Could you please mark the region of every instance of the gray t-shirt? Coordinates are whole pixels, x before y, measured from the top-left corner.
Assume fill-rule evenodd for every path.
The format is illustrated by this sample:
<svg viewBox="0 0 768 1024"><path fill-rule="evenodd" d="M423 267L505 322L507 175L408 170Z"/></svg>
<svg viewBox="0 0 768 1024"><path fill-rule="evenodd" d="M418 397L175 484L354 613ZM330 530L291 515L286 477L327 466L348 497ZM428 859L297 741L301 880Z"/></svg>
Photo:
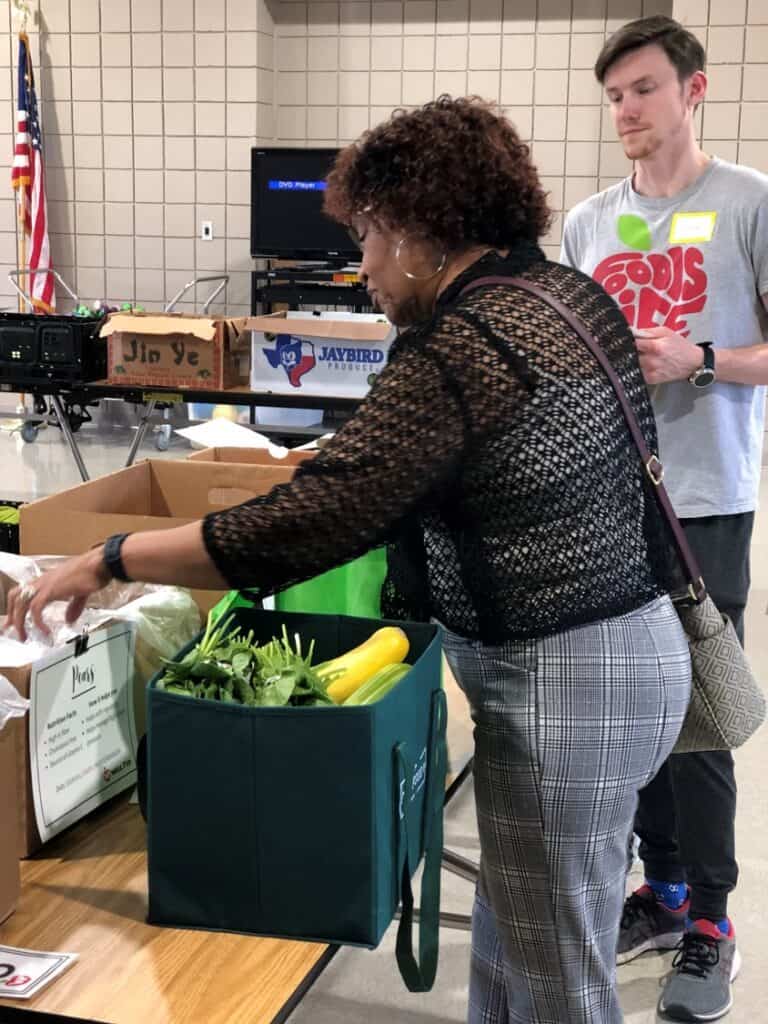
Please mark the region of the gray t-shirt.
<svg viewBox="0 0 768 1024"><path fill-rule="evenodd" d="M714 158L691 186L671 198L650 198L635 193L629 178L575 206L566 219L560 261L592 276L614 297L633 328L666 326L696 342L711 341L716 349L749 346L768 340L768 318L760 297L768 293L768 175ZM756 508L760 475L766 388L719 382L699 391L683 380L654 387L653 402L658 424L660 455L666 470L665 481L678 516L685 517L741 513Z"/></svg>

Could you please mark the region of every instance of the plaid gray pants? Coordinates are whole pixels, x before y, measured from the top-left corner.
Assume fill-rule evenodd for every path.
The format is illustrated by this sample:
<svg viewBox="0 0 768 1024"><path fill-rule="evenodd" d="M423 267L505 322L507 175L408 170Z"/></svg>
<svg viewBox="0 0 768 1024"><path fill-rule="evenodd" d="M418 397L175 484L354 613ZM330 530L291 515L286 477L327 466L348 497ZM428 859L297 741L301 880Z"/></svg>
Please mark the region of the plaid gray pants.
<svg viewBox="0 0 768 1024"><path fill-rule="evenodd" d="M625 890L626 850L640 789L647 784L668 756L682 725L690 690L690 659L686 640L671 601L664 596L629 614L541 639L488 647L447 632L444 649L451 669L470 702L475 728L474 778L481 851L481 875L474 907L469 1009L469 1024L615 1024L622 1020L615 983L616 946Z"/></svg>

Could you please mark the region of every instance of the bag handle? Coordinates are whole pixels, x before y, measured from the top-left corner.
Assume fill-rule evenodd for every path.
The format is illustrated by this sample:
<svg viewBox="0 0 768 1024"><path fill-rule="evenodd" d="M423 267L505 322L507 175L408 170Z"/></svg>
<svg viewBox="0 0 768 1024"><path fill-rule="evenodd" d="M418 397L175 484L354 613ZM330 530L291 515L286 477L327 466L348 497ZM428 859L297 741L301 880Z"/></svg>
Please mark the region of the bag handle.
<svg viewBox="0 0 768 1024"><path fill-rule="evenodd" d="M431 990L436 976L439 947L440 880L443 844L443 814L446 765L446 745L445 738L447 714L445 693L442 689L432 694L430 732L424 818L425 824L424 852L419 929L419 953L417 961L413 948L413 926L414 902L411 881L412 868L410 859L407 822L407 806L410 795L410 777L402 743L393 749L396 785L397 849L398 883L400 887L401 915L396 938L396 957L401 976L410 992L426 992Z"/></svg>
<svg viewBox="0 0 768 1024"><path fill-rule="evenodd" d="M675 547L687 578L687 597L698 604L706 598L706 590L697 561L689 545L663 483L664 469L657 455L651 453L647 446L636 416L627 396L621 381L602 348L580 319L560 301L536 284L520 277L487 276L474 280L462 289L461 295L478 288L493 285L504 285L518 287L534 295L551 307L572 327L598 362L612 385L631 435L649 478L654 486L654 493L660 510L670 529Z"/></svg>

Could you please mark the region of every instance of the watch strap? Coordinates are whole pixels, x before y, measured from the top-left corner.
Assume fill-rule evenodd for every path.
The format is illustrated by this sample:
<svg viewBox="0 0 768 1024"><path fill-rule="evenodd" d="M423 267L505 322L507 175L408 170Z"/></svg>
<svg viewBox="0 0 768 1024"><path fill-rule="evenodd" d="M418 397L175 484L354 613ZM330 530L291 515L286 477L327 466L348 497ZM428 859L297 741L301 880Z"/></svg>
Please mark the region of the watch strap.
<svg viewBox="0 0 768 1024"><path fill-rule="evenodd" d="M123 564L121 552L123 542L129 534L127 533L121 533L110 536L105 542L103 549L103 559L105 566L110 574L113 578L123 582L132 582L131 578L127 573Z"/></svg>
<svg viewBox="0 0 768 1024"><path fill-rule="evenodd" d="M702 365L699 367L689 376L688 380L695 388L705 388L710 386L715 380L715 353L711 342L702 342L697 344L702 351L703 357Z"/></svg>

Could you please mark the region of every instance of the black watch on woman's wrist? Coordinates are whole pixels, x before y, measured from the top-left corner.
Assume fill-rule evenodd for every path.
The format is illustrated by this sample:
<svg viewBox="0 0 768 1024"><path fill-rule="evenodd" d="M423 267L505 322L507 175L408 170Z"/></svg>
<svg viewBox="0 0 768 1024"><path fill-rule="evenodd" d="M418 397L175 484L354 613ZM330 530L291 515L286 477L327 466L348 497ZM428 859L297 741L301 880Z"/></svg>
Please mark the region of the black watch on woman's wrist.
<svg viewBox="0 0 768 1024"><path fill-rule="evenodd" d="M132 582L123 565L121 553L122 545L129 533L123 533L110 536L105 542L102 555L104 564L111 577L123 582Z"/></svg>

